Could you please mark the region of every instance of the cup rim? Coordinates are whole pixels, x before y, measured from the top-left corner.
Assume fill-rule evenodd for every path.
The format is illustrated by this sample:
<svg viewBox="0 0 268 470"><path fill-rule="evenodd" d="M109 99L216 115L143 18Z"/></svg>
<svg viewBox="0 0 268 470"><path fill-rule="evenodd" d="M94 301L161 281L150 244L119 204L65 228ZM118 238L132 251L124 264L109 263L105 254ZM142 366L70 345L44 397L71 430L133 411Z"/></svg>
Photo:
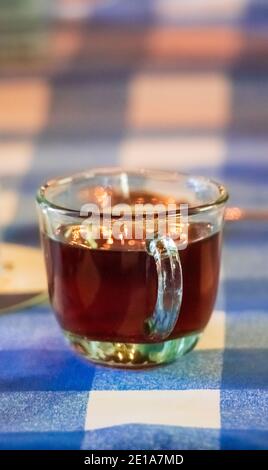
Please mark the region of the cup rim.
<svg viewBox="0 0 268 470"><path fill-rule="evenodd" d="M224 205L229 200L229 194L226 188L223 184L219 183L213 179L206 177L185 172L177 171L153 169L139 169L123 167L98 167L65 176L60 176L49 180L40 186L36 195L36 200L39 205L43 204L52 209L62 214L84 219L86 216L82 214L80 210L76 209L73 209L55 204L46 197L46 191L53 186L55 187L70 183L83 179L92 178L96 176L108 174L111 175L120 173L124 173L135 176L147 176L150 180L159 179L163 181L179 182L179 178L192 178L213 185L218 189L218 197L213 201L208 203L192 206L188 208L188 215L195 215L202 212L206 212ZM174 215L180 215L180 209L174 211ZM113 216L111 217L118 218L118 216Z"/></svg>

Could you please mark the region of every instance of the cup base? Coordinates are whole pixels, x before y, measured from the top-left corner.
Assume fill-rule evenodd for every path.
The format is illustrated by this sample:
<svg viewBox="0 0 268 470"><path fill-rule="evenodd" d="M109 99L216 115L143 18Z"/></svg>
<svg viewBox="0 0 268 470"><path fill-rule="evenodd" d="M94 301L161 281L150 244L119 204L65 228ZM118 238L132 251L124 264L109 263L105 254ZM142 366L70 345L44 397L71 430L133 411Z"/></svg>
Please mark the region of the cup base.
<svg viewBox="0 0 268 470"><path fill-rule="evenodd" d="M88 338L65 331L65 335L74 350L88 360L95 363L107 366L119 368L129 368L133 369L144 368L148 368L171 362L193 349L199 340L201 333L196 333L175 339L170 340L159 343L142 344L136 343L102 342L89 340Z"/></svg>

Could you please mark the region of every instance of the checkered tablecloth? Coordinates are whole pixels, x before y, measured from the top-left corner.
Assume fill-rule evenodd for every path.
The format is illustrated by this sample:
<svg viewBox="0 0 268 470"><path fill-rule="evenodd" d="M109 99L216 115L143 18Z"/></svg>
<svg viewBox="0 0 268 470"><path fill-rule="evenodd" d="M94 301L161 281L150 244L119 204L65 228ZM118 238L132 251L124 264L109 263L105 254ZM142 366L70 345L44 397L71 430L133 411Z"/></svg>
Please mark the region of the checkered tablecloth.
<svg viewBox="0 0 268 470"><path fill-rule="evenodd" d="M74 27L43 30L33 49L30 64L21 63L17 66L0 56L3 63L0 81L0 138L1 222L5 225L4 238L8 241L33 245L39 244L33 195L40 183L52 176L70 173L94 166L115 165L177 169L211 176L225 182L229 187L232 205L264 209L268 206L268 120L267 29L259 27L268 16L265 3L255 2L219 2L220 10L212 9L205 22L200 7L194 17L189 3L182 2L181 11L176 2L157 1L153 7L150 1L133 3L107 2L106 9L96 12L92 29ZM67 347L49 305L45 304L0 317L0 449L268 449L268 222L247 222L226 223L220 288L214 314L198 347L175 363L149 371L126 371L97 367L82 361ZM130 19L131 29L103 29L99 16L106 21L114 11L116 24ZM242 12L250 4L257 27L248 26L249 15ZM140 21L143 29L133 30L133 18ZM187 21L187 29L177 28L183 18ZM209 24L212 20L221 26L216 31ZM51 53L50 62L44 52L49 46ZM117 10L112 10L112 3L122 5ZM86 2L79 2L83 13ZM154 29L147 28L153 20Z"/></svg>

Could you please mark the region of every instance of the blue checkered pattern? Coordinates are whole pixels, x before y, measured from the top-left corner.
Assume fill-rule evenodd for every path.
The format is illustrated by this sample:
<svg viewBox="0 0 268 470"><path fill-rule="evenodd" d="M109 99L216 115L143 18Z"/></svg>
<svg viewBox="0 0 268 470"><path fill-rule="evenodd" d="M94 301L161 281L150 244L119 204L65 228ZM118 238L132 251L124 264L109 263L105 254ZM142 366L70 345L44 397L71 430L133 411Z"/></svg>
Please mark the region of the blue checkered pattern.
<svg viewBox="0 0 268 470"><path fill-rule="evenodd" d="M95 166L120 165L170 168L209 175L226 183L230 191L232 205L265 209L268 203L268 104L267 100L268 78L264 62L258 73L245 65L247 58L247 37L245 33L240 65L227 68L225 55L211 70L211 51L202 52L203 69L195 75L174 56L165 64L156 44L156 57L149 57L153 39L148 43L147 25L180 25L184 19L190 29L201 23L209 29L210 22L224 26L230 49L235 39L227 34L229 25L244 29L254 35L254 28L248 26L251 18L255 26L267 19L266 2L219 2L219 7L211 10L205 20L200 5L194 15L189 2L162 1L148 2L108 2L104 8L88 9L89 22L111 21L115 25L136 20L145 28L139 38L140 52L118 55L101 28L111 62L103 73L98 54L103 46L96 42L97 51L92 62L91 42L87 43L85 33L70 32L69 44L73 44L59 63L45 63L43 72L33 61L32 69L19 73L11 81L9 67L0 79L0 176L3 188L13 194L13 215L6 225L4 236L7 241L35 245L39 243L34 204L35 189L47 178ZM223 254L223 267L217 304L210 324L199 347L173 364L148 371L124 371L98 367L85 362L72 353L65 342L49 305L45 304L0 316L0 449L268 449L268 221L226 223ZM268 36L264 29L256 50L268 51ZM81 2L80 14L85 14L86 2ZM146 56L153 67L148 69L143 61ZM64 16L66 2L62 1L60 10ZM201 114L195 113L196 106L203 108ZM171 90L171 98L160 90ZM148 101L148 90L153 93L153 99Z"/></svg>

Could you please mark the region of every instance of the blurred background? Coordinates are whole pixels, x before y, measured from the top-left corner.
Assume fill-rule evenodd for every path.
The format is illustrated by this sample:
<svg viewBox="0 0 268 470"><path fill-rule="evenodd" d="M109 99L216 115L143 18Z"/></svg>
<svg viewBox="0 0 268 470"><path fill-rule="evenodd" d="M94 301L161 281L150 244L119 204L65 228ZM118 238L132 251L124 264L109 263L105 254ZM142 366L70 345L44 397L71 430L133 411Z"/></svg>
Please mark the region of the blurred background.
<svg viewBox="0 0 268 470"><path fill-rule="evenodd" d="M1 224L5 226L6 240L28 244L39 243L34 204L34 195L39 184L50 177L70 173L94 166L112 165L134 167L150 167L189 171L214 177L226 183L231 191L231 205L255 210L268 206L268 1L261 0L0 0L0 138Z"/></svg>

